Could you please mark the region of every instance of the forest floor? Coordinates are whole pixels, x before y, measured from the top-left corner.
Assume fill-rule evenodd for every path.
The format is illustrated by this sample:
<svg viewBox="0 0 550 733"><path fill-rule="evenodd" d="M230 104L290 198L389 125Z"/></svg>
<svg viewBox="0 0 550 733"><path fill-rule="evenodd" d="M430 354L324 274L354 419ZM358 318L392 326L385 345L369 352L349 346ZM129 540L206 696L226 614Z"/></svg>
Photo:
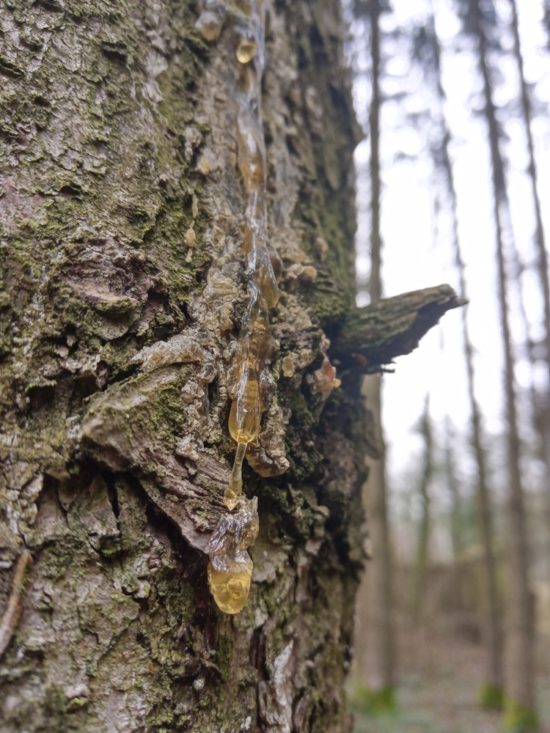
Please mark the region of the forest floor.
<svg viewBox="0 0 550 733"><path fill-rule="evenodd" d="M450 630L431 630L430 632L400 633L399 645L400 681L397 693L397 704L395 712L375 715L362 713L356 700L354 733L500 733L502 717L498 712L482 711L477 703L477 695L481 685L484 657L483 650L479 643L467 638L461 638ZM546 659L545 669L540 673L537 686L539 709L541 717L541 733L550 733L550 665Z"/></svg>

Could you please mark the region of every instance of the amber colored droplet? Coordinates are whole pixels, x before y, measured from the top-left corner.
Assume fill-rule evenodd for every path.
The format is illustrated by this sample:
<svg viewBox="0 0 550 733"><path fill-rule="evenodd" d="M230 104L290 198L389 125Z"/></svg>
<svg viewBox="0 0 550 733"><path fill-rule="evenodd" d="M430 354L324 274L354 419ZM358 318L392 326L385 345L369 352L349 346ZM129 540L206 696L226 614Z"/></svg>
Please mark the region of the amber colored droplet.
<svg viewBox="0 0 550 733"><path fill-rule="evenodd" d="M259 279L259 286L263 296L269 308L272 308L276 306L280 297L280 292L271 264L268 265L270 266L262 268Z"/></svg>
<svg viewBox="0 0 550 733"><path fill-rule="evenodd" d="M239 5L245 16L245 25L236 31L240 34L235 56L242 67L238 70L239 90L239 112L237 124L238 144L238 163L247 197L247 203L244 217L243 246L246 256L249 302L239 341L239 356L234 366L238 369L239 380L230 379L230 395L235 396L231 405L228 423L229 432L236 444L233 466L223 500L228 511L219 522L209 543L208 579L211 592L219 609L228 614L236 614L245 606L250 590L253 566L246 549L257 539L259 527L256 498L249 500L243 494L242 468L248 445L258 442L268 380L267 365L275 344L270 336L268 311L278 303L279 290L268 248L268 237L266 203L266 168L265 145L260 112L263 57L262 15L252 0L243 0ZM219 33L206 14L197 25L203 34Z"/></svg>
<svg viewBox="0 0 550 733"><path fill-rule="evenodd" d="M265 313L260 312L257 316L253 317L250 324L250 332L246 354L246 367L253 370L256 375L263 364L267 356L269 337L267 319Z"/></svg>
<svg viewBox="0 0 550 733"><path fill-rule="evenodd" d="M242 466L246 451L247 443L241 442L237 445L233 466L228 485L224 493L223 502L230 511L234 509L242 495Z"/></svg>
<svg viewBox="0 0 550 733"><path fill-rule="evenodd" d="M244 550L252 546L256 541L259 531L259 520L256 508L257 504L252 504L253 508L252 512L245 513L244 519L241 523L237 547L240 550Z"/></svg>
<svg viewBox="0 0 550 733"><path fill-rule="evenodd" d="M218 40L222 31L223 20L217 13L210 11L206 11L201 14L196 24L196 27L206 41L212 42Z"/></svg>
<svg viewBox="0 0 550 733"><path fill-rule="evenodd" d="M237 504L239 499L240 491L238 492L231 481L226 488L224 494L223 501L228 510L231 511L235 508Z"/></svg>
<svg viewBox="0 0 550 733"><path fill-rule="evenodd" d="M261 411L259 381L257 373L251 369L247 369L239 385L236 399L232 402L229 418L229 431L232 438L238 443L249 443L258 439L260 427Z"/></svg>
<svg viewBox="0 0 550 733"><path fill-rule="evenodd" d="M251 253L253 242L253 234L249 224L245 224L243 234L243 251L247 254Z"/></svg>
<svg viewBox="0 0 550 733"><path fill-rule="evenodd" d="M261 154L256 155L241 159L240 169L245 189L248 192L256 191L262 186L264 179L264 164Z"/></svg>
<svg viewBox="0 0 550 733"><path fill-rule="evenodd" d="M253 564L247 552L236 552L233 557L221 556L213 556L208 565L208 578L210 589L216 603L220 610L227 614L235 614L241 611L245 605L248 598L252 576Z"/></svg>
<svg viewBox="0 0 550 733"><path fill-rule="evenodd" d="M264 132L258 127L257 121L249 116L243 115L239 118L238 127L239 166L246 191L250 193L259 191L263 187L265 178L265 165L262 133Z"/></svg>
<svg viewBox="0 0 550 733"><path fill-rule="evenodd" d="M257 46L255 41L251 38L245 38L240 41L236 52L236 56L238 61L242 64L246 64L250 62L255 56L257 51Z"/></svg>

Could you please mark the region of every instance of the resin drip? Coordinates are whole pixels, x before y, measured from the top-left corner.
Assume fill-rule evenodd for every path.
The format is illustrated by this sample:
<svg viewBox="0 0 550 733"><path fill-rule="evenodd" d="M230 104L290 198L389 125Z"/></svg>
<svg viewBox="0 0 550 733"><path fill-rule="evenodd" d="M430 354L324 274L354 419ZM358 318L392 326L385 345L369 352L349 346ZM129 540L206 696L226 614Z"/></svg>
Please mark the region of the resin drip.
<svg viewBox="0 0 550 733"><path fill-rule="evenodd" d="M253 564L247 550L256 540L259 527L256 498L249 500L244 498L239 501L236 511L229 513L221 520L210 541L208 548L209 557L208 572L209 587L218 607L226 614L235 614L242 610L248 598L252 576Z"/></svg>
<svg viewBox="0 0 550 733"><path fill-rule="evenodd" d="M233 510L242 492L242 465L248 444L258 442L263 408L261 390L262 374L266 368L266 361L269 354L269 337L267 311L260 293L256 287L249 288L254 298L248 309L246 324L246 331L242 339L240 354L241 361L239 377L229 416L229 433L237 445L234 462L229 484L224 495L224 502L229 510Z"/></svg>
<svg viewBox="0 0 550 733"><path fill-rule="evenodd" d="M253 567L247 549L255 540L258 530L257 499L249 500L243 495L242 466L249 444L258 444L263 410L262 385L268 381L267 363L271 355L271 341L269 333L269 310L278 303L279 293L268 246L266 196L266 155L261 113L261 83L265 61L264 22L264 9L262 0L249 0L240 3L242 14L236 23L237 41L235 53L238 73L237 90L237 124L238 164L246 197L243 232L243 252L245 256L248 287L248 303L239 338L237 380L231 393L232 401L229 418L229 433L237 445L230 479L224 495L224 503L229 511L217 527L209 547L210 562L208 568L209 585L218 607L226 613L237 613L244 607L249 593Z"/></svg>
<svg viewBox="0 0 550 733"><path fill-rule="evenodd" d="M242 494L242 466L248 445L258 441L263 410L260 387L269 352L269 327L268 312L278 301L279 291L272 265L267 241L266 182L266 156L262 123L260 114L261 98L260 89L265 57L262 13L258 3L252 1L248 7L248 25L242 29L235 56L240 64L237 123L238 163L247 197L243 238L243 249L247 259L249 303L241 334L241 362L239 378L230 412L229 431L237 446L231 477L223 501L231 512Z"/></svg>
<svg viewBox="0 0 550 733"><path fill-rule="evenodd" d="M248 553L244 551L235 553L234 556L214 556L211 560L208 567L208 578L211 591L218 606L224 613L235 614L242 610L248 598L251 581L253 565Z"/></svg>

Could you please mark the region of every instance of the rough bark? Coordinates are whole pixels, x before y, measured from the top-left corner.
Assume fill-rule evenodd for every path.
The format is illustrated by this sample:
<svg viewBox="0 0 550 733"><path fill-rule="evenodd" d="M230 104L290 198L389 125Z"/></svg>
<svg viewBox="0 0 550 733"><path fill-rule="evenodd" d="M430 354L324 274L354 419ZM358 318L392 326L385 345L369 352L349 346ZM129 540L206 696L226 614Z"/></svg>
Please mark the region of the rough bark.
<svg viewBox="0 0 550 733"><path fill-rule="evenodd" d="M3 92L1 137L7 153L1 161L1 364L0 607L22 606L21 619L14 613L0 665L0 713L3 731L272 731L345 731L351 728L341 689L349 662L354 596L362 558L360 492L364 480L365 422L357 376L352 369L338 391L329 358L327 333L340 333L353 310L353 197L351 176L354 133L347 77L342 65L340 19L335 1L270 3L263 117L268 150L270 227L283 293L272 323L277 352L272 364L273 386L258 448L249 457L245 486L259 498L260 536L254 549L255 577L249 606L233 619L218 612L208 592L204 549L220 516L234 446L227 435L228 385L232 355L246 301L240 242L245 198L236 169L234 38L229 17L218 42L209 46L195 29L199 7L173 0L134 0L121 8L108 1L6 0L0 13L4 43L0 64ZM29 550L25 589L14 576L17 558Z"/></svg>

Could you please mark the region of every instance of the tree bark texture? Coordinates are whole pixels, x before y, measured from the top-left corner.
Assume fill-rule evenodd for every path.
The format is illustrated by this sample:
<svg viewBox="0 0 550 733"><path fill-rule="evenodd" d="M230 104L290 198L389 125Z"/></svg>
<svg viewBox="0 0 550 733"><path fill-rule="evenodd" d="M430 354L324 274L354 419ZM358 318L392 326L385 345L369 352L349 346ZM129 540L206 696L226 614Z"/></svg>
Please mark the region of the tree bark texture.
<svg viewBox="0 0 550 733"><path fill-rule="evenodd" d="M0 661L0 717L3 731L206 731L329 732L350 730L341 687L349 664L354 595L362 559L360 495L365 476L363 456L369 438L357 370L343 368L341 389L329 360L329 335L341 336L348 319L372 328L369 318L353 309L353 226L352 153L355 135L347 75L341 60L341 26L336 1L269 3L263 115L268 158L269 227L283 294L271 322L277 352L271 364L272 382L258 447L247 454L246 490L258 497L261 529L253 554L255 573L249 604L239 616L226 617L217 610L207 589L205 548L221 516L234 445L227 434L228 390L234 350L247 301L241 242L245 198L237 168L234 11L230 4L220 39L209 45L196 30L198 4L159 0L124 3L73 0L5 1L1 9L2 142L0 211L3 289L0 301L1 340L0 608L7 609L1 630L6 649ZM401 353L420 335L411 310L413 334L402 324L380 341ZM444 312L438 301L425 329ZM373 348L370 362L385 361ZM430 311L430 293L419 301Z"/></svg>
<svg viewBox="0 0 550 733"><path fill-rule="evenodd" d="M272 246L279 256L284 294L272 325L279 349L271 371L276 382L246 485L258 495L262 530L254 552L255 580L248 608L233 620L218 613L208 592L204 548L220 515L233 449L227 434L227 375L246 300L240 243L245 198L236 168L234 39L229 18L218 42L208 46L194 28L200 9L196 4L159 0L126 3L45 1L32 4L9 1L3 5L2 107L2 306L2 598L7 602L17 558L27 547L32 555L20 620L0 665L2 731L342 731L349 727L341 696L351 637L352 607L359 561L359 500L362 481L360 399L352 405L353 382L323 409L330 386L323 365L328 343L322 324L340 319L352 299L352 112L340 55L340 25L336 2L270 5L264 117L268 152Z"/></svg>

